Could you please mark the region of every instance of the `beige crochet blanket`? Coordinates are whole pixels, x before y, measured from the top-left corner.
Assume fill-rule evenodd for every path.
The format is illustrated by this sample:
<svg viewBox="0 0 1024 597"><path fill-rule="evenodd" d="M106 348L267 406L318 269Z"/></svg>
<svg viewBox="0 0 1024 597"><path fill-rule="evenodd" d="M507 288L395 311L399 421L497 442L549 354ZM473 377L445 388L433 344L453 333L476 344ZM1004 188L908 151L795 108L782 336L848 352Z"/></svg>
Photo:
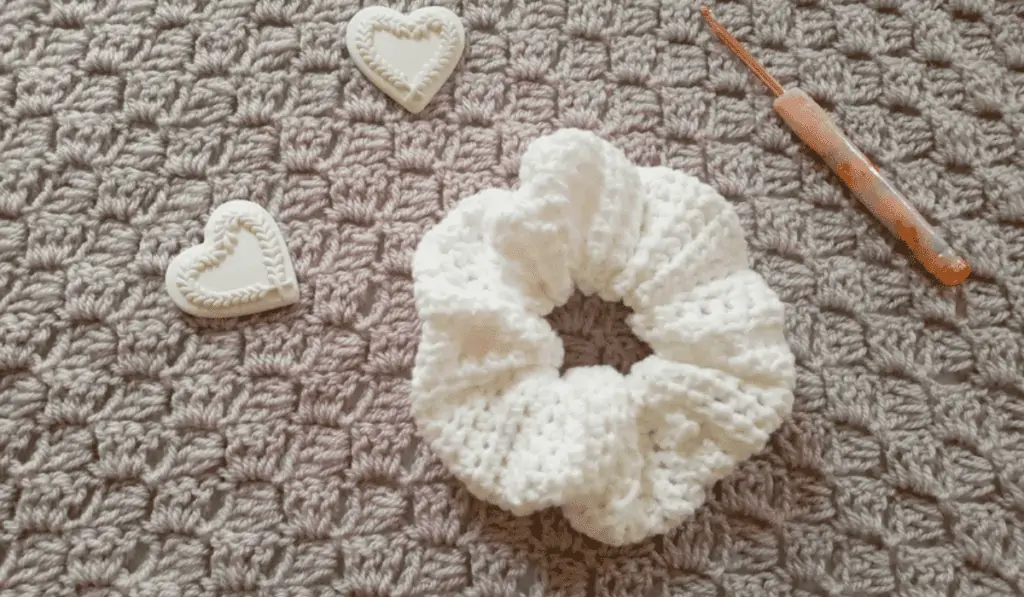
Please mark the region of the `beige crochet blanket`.
<svg viewBox="0 0 1024 597"><path fill-rule="evenodd" d="M692 0L444 0L467 24L467 52L454 76L421 116L408 116L357 73L344 50L344 27L360 4L344 0L89 0L0 2L0 596L515 596L805 595L1000 596L1024 592L1024 50L1024 4L1014 0L742 0L715 4L714 11L783 81L813 94L973 264L976 274L955 291L935 284L780 123L763 88L709 33ZM486 187L514 185L524 144L563 125L596 130L642 165L665 165L698 175L737 205L756 268L788 304L788 332L799 368L795 413L764 453L716 486L698 516L677 531L629 548L613 549L582 539L555 513L517 519L469 497L417 440L408 413L408 378L418 336L408 265L418 238L461 198ZM172 256L197 242L213 205L239 198L255 200L272 212L287 237L304 297L294 308L237 320L197 320L181 314L163 291L163 272ZM551 317L566 338L571 364L605 362L627 367L646 351L627 331L620 308L577 297Z"/></svg>

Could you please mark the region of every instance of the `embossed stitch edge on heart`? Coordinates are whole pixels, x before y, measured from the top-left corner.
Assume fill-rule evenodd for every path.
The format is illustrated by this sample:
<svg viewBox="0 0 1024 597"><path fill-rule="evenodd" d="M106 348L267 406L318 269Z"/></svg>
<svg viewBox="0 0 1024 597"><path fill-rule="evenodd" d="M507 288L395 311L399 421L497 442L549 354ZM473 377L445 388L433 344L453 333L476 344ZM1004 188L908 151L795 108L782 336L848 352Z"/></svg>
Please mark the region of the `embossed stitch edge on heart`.
<svg viewBox="0 0 1024 597"><path fill-rule="evenodd" d="M368 17L355 37L355 45L360 57L369 69L377 74L397 90L407 91L406 100L423 95L423 90L437 83L439 78L446 76L444 66L449 64L453 67L459 51L459 36L453 25L447 20L435 14L408 15L379 13ZM383 31L399 37L414 39L421 39L432 32L438 35L443 48L427 61L415 81L407 81L399 71L391 67L376 50L373 38L376 31Z"/></svg>
<svg viewBox="0 0 1024 597"><path fill-rule="evenodd" d="M285 258L278 243L278 236L265 213L253 214L240 209L232 209L215 214L213 222L208 228L216 232L212 241L212 248L208 251L204 251L182 266L177 275L176 284L183 297L190 303L206 309L221 309L225 307L247 305L259 301L273 292L279 292L294 284L286 275ZM244 228L257 239L269 284L259 283L228 291L213 291L203 288L198 282L199 276L208 269L219 266L233 253L238 241L238 234Z"/></svg>

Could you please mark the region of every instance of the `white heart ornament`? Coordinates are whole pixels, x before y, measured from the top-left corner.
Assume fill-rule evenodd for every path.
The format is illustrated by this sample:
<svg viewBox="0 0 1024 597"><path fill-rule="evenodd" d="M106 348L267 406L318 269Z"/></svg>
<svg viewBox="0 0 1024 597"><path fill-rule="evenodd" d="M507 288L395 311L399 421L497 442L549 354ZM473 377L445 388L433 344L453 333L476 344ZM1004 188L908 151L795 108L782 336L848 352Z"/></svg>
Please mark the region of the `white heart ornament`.
<svg viewBox="0 0 1024 597"><path fill-rule="evenodd" d="M454 12L442 7L427 7L418 9L407 15L382 6L369 6L356 13L346 27L346 43L349 53L359 70L373 83L404 108L414 114L422 111L455 69L465 46L465 32L462 22Z"/></svg>
<svg viewBox="0 0 1024 597"><path fill-rule="evenodd" d="M204 243L187 249L175 257L168 266L165 277L166 288L174 303L185 312L199 317L216 318L234 317L261 312L293 304L299 301L298 284L284 238L270 214L257 204L248 201L234 200L220 205L212 212L204 230Z"/></svg>

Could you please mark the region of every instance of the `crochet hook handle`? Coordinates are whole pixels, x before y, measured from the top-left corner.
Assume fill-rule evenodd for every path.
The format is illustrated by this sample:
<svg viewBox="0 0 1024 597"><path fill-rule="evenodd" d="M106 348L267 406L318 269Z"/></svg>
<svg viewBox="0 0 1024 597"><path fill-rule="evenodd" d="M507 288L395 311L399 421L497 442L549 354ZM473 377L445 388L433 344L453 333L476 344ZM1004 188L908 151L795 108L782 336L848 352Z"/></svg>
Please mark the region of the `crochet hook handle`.
<svg viewBox="0 0 1024 597"><path fill-rule="evenodd" d="M895 235L903 241L923 267L946 285L957 285L967 278L971 270L967 264L914 207L910 201L887 179L878 170L839 128L819 104L799 88L790 87L774 100L774 108L787 125L841 178L861 203Z"/></svg>
<svg viewBox="0 0 1024 597"><path fill-rule="evenodd" d="M710 9L703 7L700 12L708 22L713 32L775 95L774 108L784 121L843 181L863 205L893 234L902 239L922 266L945 285L954 286L964 281L971 271L967 263L944 241L907 198L893 186L839 128L819 104L799 88L785 89L750 53L734 36L712 17Z"/></svg>

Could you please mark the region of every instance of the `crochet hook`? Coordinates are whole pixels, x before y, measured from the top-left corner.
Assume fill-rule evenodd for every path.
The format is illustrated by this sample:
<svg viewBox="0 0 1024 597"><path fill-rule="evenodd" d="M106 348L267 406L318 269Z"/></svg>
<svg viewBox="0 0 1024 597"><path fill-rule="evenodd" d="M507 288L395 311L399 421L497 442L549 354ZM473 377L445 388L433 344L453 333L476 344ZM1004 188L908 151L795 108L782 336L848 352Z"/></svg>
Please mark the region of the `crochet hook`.
<svg viewBox="0 0 1024 597"><path fill-rule="evenodd" d="M776 96L773 106L782 119L843 181L863 205L893 234L903 241L923 267L941 282L949 286L958 285L968 277L971 271L968 265L922 216L908 199L887 180L830 118L823 108L806 93L797 87L784 88L749 52L740 42L713 17L709 8L703 7L701 12L715 34Z"/></svg>

